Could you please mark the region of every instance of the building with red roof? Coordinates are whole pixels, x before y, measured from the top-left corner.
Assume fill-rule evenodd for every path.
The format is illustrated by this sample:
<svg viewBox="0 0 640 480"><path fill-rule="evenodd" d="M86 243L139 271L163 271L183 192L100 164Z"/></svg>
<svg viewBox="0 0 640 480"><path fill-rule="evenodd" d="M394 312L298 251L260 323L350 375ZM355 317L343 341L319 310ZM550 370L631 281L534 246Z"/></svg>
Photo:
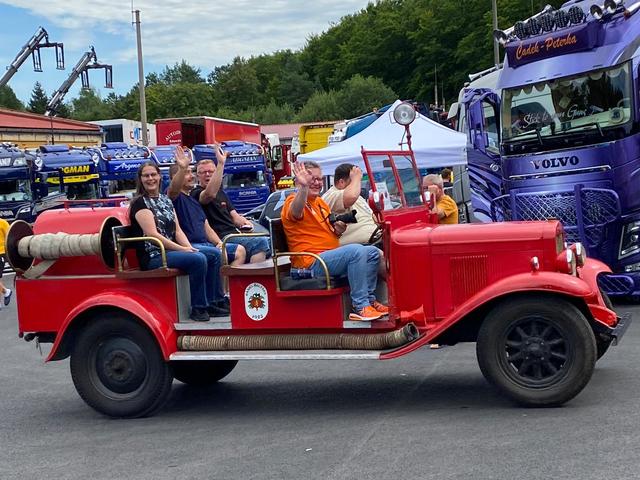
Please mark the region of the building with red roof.
<svg viewBox="0 0 640 480"><path fill-rule="evenodd" d="M100 126L84 122L56 117L50 117L42 115L0 108L0 142L7 142L16 144L21 148L35 148L47 144L67 144L75 146L82 146L97 145L102 142L103 134Z"/></svg>

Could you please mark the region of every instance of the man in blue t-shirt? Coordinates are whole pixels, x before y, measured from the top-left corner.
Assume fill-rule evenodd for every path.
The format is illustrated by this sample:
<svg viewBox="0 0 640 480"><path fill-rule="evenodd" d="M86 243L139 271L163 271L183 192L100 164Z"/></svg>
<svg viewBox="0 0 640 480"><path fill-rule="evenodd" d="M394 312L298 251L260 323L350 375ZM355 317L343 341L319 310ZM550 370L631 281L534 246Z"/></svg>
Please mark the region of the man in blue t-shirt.
<svg viewBox="0 0 640 480"><path fill-rule="evenodd" d="M172 201L181 227L193 247L213 260L217 265L215 278L210 279L215 291L215 303L218 315L225 311L228 315L228 301L224 296L220 274L222 240L220 238L207 222L206 216L198 201L189 195L194 183L194 175L188 158L181 148L176 148L176 163L171 166L169 170L171 181L167 194ZM244 263L246 258L246 251L241 245L227 244L226 249L228 260L233 265L240 265Z"/></svg>

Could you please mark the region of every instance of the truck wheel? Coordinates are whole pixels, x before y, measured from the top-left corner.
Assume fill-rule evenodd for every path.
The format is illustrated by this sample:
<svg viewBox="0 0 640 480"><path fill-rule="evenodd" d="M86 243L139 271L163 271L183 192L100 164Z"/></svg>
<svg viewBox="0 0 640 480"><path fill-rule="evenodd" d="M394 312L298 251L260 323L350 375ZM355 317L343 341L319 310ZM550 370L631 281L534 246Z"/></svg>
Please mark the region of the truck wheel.
<svg viewBox="0 0 640 480"><path fill-rule="evenodd" d="M526 406L555 406L563 404L574 397L585 387L592 375L596 359L596 343L592 330L584 316L573 304L560 299L539 297L510 301L500 304L491 311L481 326L477 341L477 356L480 368L486 379L510 398Z"/></svg>
<svg viewBox="0 0 640 480"><path fill-rule="evenodd" d="M194 386L205 386L213 384L225 377L234 369L237 364L237 360L219 360L217 361L181 361L173 362L171 366L174 378L183 383Z"/></svg>
<svg viewBox="0 0 640 480"><path fill-rule="evenodd" d="M132 318L121 314L99 314L80 332L71 355L70 366L72 378L77 391L83 400L90 406L99 412L111 417L130 418L149 416L162 407L171 389L172 379L170 367L164 360L158 344L152 334Z"/></svg>

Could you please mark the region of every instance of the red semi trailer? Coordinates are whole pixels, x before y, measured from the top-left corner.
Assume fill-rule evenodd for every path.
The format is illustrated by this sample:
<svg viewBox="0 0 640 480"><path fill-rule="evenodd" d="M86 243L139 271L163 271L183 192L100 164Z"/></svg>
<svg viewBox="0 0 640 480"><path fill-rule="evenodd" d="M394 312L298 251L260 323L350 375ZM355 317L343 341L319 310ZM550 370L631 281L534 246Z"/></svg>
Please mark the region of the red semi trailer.
<svg viewBox="0 0 640 480"><path fill-rule="evenodd" d="M203 116L201 117L191 117L160 119L155 121L157 140L157 145L180 145L191 148L196 145L219 143L223 141L236 140L260 144L261 140L259 125L245 122Z"/></svg>

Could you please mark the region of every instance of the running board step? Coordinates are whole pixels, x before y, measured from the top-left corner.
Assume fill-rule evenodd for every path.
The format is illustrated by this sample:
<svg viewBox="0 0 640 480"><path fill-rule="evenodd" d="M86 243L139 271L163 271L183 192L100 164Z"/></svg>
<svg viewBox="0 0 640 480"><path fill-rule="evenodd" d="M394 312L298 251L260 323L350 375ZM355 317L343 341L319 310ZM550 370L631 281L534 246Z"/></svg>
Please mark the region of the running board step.
<svg viewBox="0 0 640 480"><path fill-rule="evenodd" d="M169 359L172 361L195 361L230 360L379 360L383 351L351 350L259 350L253 351L181 351L171 354Z"/></svg>

